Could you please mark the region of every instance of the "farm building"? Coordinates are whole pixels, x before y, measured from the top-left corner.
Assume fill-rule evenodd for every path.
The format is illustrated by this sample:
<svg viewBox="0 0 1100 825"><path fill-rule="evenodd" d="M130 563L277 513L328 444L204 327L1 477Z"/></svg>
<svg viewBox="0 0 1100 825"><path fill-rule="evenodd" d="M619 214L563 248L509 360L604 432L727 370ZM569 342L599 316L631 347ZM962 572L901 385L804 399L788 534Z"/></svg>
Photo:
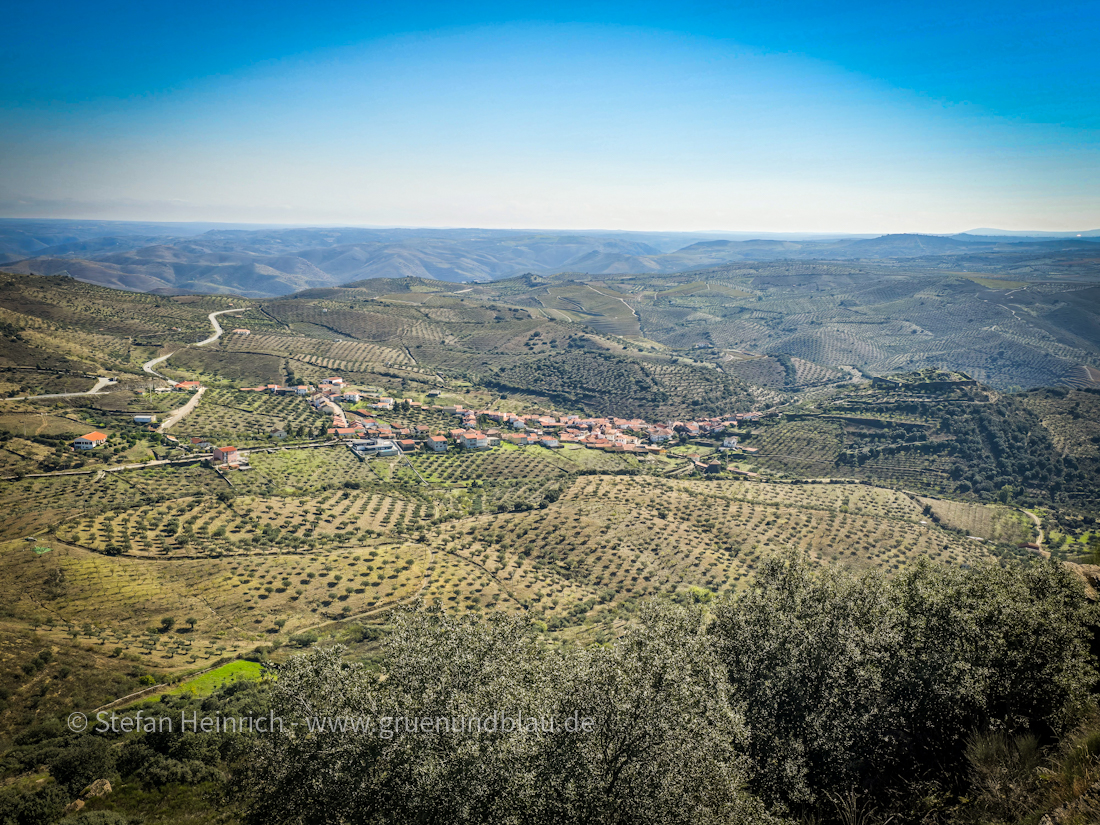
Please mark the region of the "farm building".
<svg viewBox="0 0 1100 825"><path fill-rule="evenodd" d="M442 436L430 436L425 442L428 448L435 452L444 452L447 448L447 439Z"/></svg>
<svg viewBox="0 0 1100 825"><path fill-rule="evenodd" d="M78 438L73 441L73 445L76 449L87 450L97 448L102 446L106 443L107 439L106 435L97 431L94 431Z"/></svg>
<svg viewBox="0 0 1100 825"><path fill-rule="evenodd" d="M133 417L133 422L137 424L152 424L157 422L157 416L150 414L138 414Z"/></svg>
<svg viewBox="0 0 1100 825"><path fill-rule="evenodd" d="M337 377L330 377L321 380L320 384L326 384L334 386L340 386L342 387L345 383L344 379Z"/></svg>
<svg viewBox="0 0 1100 825"><path fill-rule="evenodd" d="M245 336L250 335L250 330L243 328L239 328L232 330L233 334L238 335Z"/></svg>
<svg viewBox="0 0 1100 825"><path fill-rule="evenodd" d="M539 439L539 444L544 447L552 449L560 447L560 443L557 438L546 436L544 436Z"/></svg>
<svg viewBox="0 0 1100 825"><path fill-rule="evenodd" d="M193 391L198 390L201 386L201 382L191 380L193 381L184 381L175 384L173 388L177 391Z"/></svg>
<svg viewBox="0 0 1100 825"><path fill-rule="evenodd" d="M191 437L190 441L192 446L203 451L208 451L213 449L214 445L213 443L206 439L201 437Z"/></svg>
<svg viewBox="0 0 1100 825"><path fill-rule="evenodd" d="M409 439L402 439L396 442L398 446L401 450L406 452L415 451L417 448L418 444L415 440Z"/></svg>

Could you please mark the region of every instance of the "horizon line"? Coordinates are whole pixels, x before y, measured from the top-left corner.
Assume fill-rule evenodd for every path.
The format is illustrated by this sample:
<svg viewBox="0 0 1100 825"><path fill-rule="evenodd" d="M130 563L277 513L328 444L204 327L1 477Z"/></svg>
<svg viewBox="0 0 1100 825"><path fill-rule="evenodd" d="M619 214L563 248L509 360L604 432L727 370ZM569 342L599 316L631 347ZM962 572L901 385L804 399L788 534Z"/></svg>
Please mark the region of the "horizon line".
<svg viewBox="0 0 1100 825"><path fill-rule="evenodd" d="M917 235L939 237L990 232L1027 236L1056 235L1078 235L1100 233L1100 228L1077 230L1006 229L994 227L979 227L952 232L906 231L800 230L720 229L656 229L521 227L460 225L372 224L313 222L269 223L263 222L211 220L177 221L150 219L86 218L7 216L0 215L0 221L87 222L120 224L143 223L170 226L187 226L206 225L290 229L300 228L323 229L390 229L468 231L587 233L682 234L794 235L861 236L882 237L892 235Z"/></svg>

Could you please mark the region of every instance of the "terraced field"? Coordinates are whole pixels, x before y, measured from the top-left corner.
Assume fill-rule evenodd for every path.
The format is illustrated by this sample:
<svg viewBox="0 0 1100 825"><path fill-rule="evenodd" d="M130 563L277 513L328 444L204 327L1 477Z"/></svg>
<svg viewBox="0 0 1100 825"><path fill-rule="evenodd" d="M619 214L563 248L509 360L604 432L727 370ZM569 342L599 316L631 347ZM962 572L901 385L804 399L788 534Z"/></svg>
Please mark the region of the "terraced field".
<svg viewBox="0 0 1100 825"><path fill-rule="evenodd" d="M967 502L920 498L943 525L959 530L969 536L976 536L996 542L1013 544L1034 541L1035 531L1029 518L1016 510L1007 507L985 506Z"/></svg>
<svg viewBox="0 0 1100 825"><path fill-rule="evenodd" d="M623 296L601 285L587 284L568 284L547 289L544 294L536 293L534 297L547 316L559 320L563 319L588 326L600 333L627 338L641 338L638 318L633 308L625 301Z"/></svg>
<svg viewBox="0 0 1100 825"><path fill-rule="evenodd" d="M1100 395L1094 391L1087 391L1055 389L1030 393L1025 396L1025 404L1036 412L1044 425L1050 432L1056 446L1062 451L1077 458L1100 458Z"/></svg>
<svg viewBox="0 0 1100 825"><path fill-rule="evenodd" d="M463 483L470 481L513 479L547 479L561 476L565 472L549 451L534 447L519 448L503 444L500 448L484 452L468 452L445 454L415 453L408 458L427 482L434 483Z"/></svg>
<svg viewBox="0 0 1100 825"><path fill-rule="evenodd" d="M283 357L293 357L332 371L367 371L376 366L384 364L412 364L411 360L403 347L384 346L377 344L344 340L336 342L303 336L268 334L243 336L229 335L224 338L223 348L228 352L267 354Z"/></svg>
<svg viewBox="0 0 1100 825"><path fill-rule="evenodd" d="M190 436L203 437L215 442L236 444L264 442L268 441L268 434L276 430L283 430L289 433L322 433L331 421L331 417L313 409L306 398L295 396L277 396L270 393L220 389L208 389L196 409L178 423L173 430L178 437Z"/></svg>
<svg viewBox="0 0 1100 825"><path fill-rule="evenodd" d="M117 474L111 474L101 477L90 474L27 479L3 483L5 518L0 521L0 539L12 539L41 534L51 527L67 519L90 513L96 513L133 503L134 489Z"/></svg>
<svg viewBox="0 0 1100 825"><path fill-rule="evenodd" d="M545 396L557 406L583 409L595 414L645 418L654 422L692 415L698 416L728 414L749 405L748 394L744 385L720 371L659 358L642 356L627 358L613 354L582 351L568 351L531 360L490 373L484 380L487 385L507 391L518 389Z"/></svg>
<svg viewBox="0 0 1100 825"><path fill-rule="evenodd" d="M216 498L184 498L132 507L68 522L59 528L58 535L63 541L83 548L113 555L121 553L136 556L219 556L228 554L277 552L283 548L307 549L386 534L399 534L412 531L448 512L456 514L445 502L353 490L324 492L306 499L243 497L227 500Z"/></svg>
<svg viewBox="0 0 1100 825"><path fill-rule="evenodd" d="M746 583L763 554L785 546L798 546L815 559L860 567L879 566L895 568L921 555L966 565L989 553L982 544L939 529L925 518L919 505L901 493L855 485L764 485L746 482L665 481L651 478L589 476L576 480L558 502L536 511L479 516L459 523L463 529L431 533L432 546L483 568L516 602L547 618L550 627L565 627L586 616L589 621L607 620L642 596L693 586L720 591Z"/></svg>
<svg viewBox="0 0 1100 825"><path fill-rule="evenodd" d="M0 545L5 577L0 587L7 609L37 626L43 639L62 644L77 643L113 656L135 656L149 667L172 669L192 667L242 653L280 633L292 634L335 618L352 616L416 595L432 561L425 548L401 543L375 543L367 547L338 548L306 556L283 554L221 559L181 560L166 564L102 555L63 545L42 557L26 551L16 541ZM148 630L167 617L176 619L176 633L167 633Z"/></svg>
<svg viewBox="0 0 1100 825"><path fill-rule="evenodd" d="M341 487L347 482L373 484L380 480L379 473L372 469L372 464L358 459L343 445L315 449L262 452L252 452L251 457L251 470L235 474L232 479L235 489L244 493L267 495L279 494L290 495L326 487ZM388 467L387 462L377 462L380 467ZM388 468L385 473L388 481Z"/></svg>

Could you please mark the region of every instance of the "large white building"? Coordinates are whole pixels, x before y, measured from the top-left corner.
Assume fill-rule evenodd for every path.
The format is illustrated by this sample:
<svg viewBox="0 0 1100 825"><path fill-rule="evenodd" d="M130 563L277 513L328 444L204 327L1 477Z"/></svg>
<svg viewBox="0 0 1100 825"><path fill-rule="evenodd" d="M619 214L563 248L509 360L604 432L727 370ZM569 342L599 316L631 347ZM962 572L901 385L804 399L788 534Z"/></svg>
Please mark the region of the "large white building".
<svg viewBox="0 0 1100 825"><path fill-rule="evenodd" d="M97 448L102 446L106 443L107 439L106 435L97 431L95 431L77 438L73 441L73 445L76 449L87 450Z"/></svg>

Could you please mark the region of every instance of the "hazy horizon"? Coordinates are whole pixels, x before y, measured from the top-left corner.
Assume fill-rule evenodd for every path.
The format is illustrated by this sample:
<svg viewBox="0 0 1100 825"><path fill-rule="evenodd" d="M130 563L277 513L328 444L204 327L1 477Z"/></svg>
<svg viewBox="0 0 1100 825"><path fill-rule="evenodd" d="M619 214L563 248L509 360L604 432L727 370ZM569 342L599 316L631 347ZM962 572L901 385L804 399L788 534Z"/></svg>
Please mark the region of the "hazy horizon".
<svg viewBox="0 0 1100 825"><path fill-rule="evenodd" d="M329 223L292 222L288 223L216 221L198 219L190 221L32 215L24 216L5 216L0 216L0 221L99 223L131 225L140 224L187 227L199 226L232 230L352 229L385 230L405 229L409 230L451 232L492 232L582 234L657 234L695 236L735 237L742 239L786 238L791 239L821 240L880 236L890 234L917 234L944 237L963 234L980 235L988 232L991 236L1056 237L1093 236L1100 232L1100 228L1041 230L1011 230L998 227L975 227L946 232L929 233L904 231L886 233L866 231L831 232L814 230L672 229L641 229L606 227L490 226Z"/></svg>

